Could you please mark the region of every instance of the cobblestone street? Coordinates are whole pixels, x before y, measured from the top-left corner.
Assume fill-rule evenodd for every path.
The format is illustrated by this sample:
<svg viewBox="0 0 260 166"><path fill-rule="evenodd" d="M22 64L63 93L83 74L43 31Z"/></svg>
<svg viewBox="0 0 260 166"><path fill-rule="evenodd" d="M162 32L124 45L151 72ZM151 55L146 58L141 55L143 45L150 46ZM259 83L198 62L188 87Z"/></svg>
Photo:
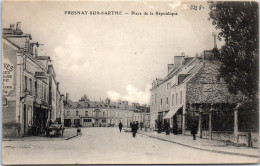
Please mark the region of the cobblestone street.
<svg viewBox="0 0 260 166"><path fill-rule="evenodd" d="M68 140L50 141L3 141L3 160L4 164L16 164L20 163L27 164L66 164L70 163L87 164L105 163L116 164L139 164L146 163L157 164L162 163L166 164L175 163L250 163L258 162L258 158L224 154L198 150L173 143L160 140L148 137L139 133L136 138L133 138L130 132L119 132L118 128L82 128L82 136L76 137Z"/></svg>

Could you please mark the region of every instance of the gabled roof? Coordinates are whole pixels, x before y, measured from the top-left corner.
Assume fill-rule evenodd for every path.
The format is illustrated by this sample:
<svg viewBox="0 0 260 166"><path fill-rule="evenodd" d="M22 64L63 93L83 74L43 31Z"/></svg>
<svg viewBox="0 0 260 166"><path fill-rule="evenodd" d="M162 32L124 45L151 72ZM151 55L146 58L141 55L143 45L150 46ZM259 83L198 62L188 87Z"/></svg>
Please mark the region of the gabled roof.
<svg viewBox="0 0 260 166"><path fill-rule="evenodd" d="M160 85L172 78L183 71L183 70L187 70L186 69L191 67L189 66L193 66L195 65L197 61L195 61L199 58L191 57L185 57L185 59L184 64L179 67L180 68L175 69L171 72L164 78L163 82L160 83L159 85ZM184 74L191 74L189 73L183 72L185 73L181 73Z"/></svg>

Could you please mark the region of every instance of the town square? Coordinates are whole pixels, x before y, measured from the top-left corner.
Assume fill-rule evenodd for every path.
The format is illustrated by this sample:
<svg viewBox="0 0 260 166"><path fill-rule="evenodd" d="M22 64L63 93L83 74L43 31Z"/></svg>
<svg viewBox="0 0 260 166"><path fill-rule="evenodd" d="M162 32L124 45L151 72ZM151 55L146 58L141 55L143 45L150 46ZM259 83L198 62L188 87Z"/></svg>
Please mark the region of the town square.
<svg viewBox="0 0 260 166"><path fill-rule="evenodd" d="M20 2L6 0L3 4L2 25L2 163L7 165L56 164L250 164L259 162L259 58L258 3L251 1L240 2L222 1L201 1L191 2L187 1L151 2L146 1L136 2L52 1Z"/></svg>

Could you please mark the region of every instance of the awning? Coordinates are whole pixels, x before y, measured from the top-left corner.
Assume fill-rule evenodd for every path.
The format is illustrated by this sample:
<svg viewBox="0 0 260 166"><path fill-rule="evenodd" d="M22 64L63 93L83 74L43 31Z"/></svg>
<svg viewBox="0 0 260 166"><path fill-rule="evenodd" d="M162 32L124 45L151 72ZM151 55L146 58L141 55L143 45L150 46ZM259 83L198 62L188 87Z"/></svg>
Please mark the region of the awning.
<svg viewBox="0 0 260 166"><path fill-rule="evenodd" d="M182 106L178 107L177 107L169 111L163 118L164 119L168 119L172 118L172 117Z"/></svg>

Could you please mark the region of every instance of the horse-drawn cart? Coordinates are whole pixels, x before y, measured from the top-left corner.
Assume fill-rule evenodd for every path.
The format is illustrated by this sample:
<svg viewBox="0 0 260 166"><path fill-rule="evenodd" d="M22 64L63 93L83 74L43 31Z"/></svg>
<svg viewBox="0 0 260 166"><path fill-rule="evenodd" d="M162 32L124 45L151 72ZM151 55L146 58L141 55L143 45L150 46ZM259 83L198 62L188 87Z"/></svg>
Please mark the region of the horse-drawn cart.
<svg viewBox="0 0 260 166"><path fill-rule="evenodd" d="M65 129L62 125L57 123L53 123L52 125L46 128L46 136L53 136L57 137L61 135L63 138L63 134Z"/></svg>

